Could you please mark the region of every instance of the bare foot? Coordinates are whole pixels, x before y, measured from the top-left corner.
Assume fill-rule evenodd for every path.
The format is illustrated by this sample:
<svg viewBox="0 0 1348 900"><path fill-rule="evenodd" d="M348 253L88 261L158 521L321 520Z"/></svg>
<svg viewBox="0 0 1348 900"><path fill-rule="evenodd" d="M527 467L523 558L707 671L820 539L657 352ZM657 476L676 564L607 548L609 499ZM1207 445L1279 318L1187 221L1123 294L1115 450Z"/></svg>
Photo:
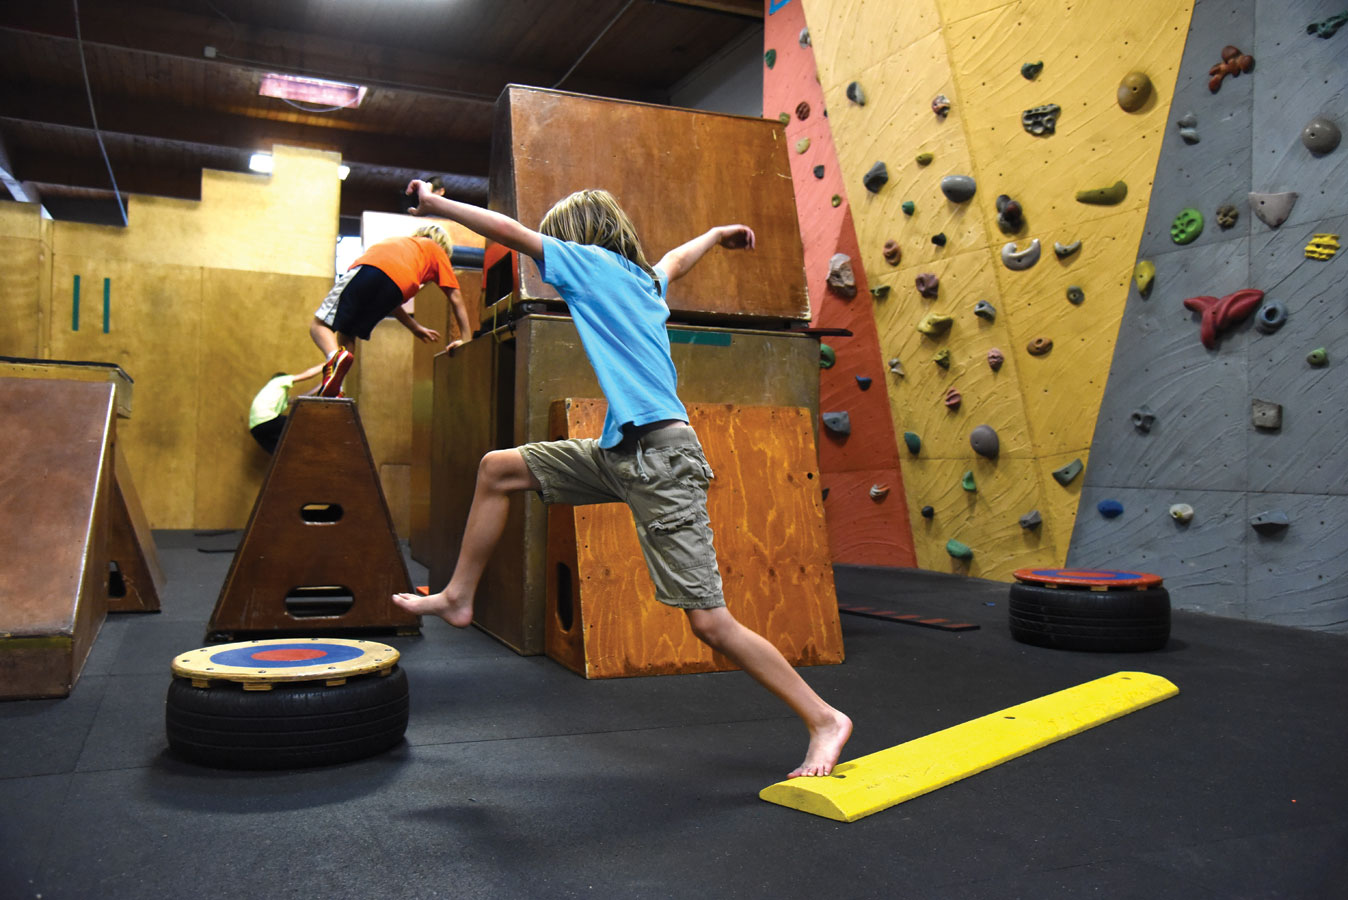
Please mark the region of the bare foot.
<svg viewBox="0 0 1348 900"><path fill-rule="evenodd" d="M406 610L418 615L436 615L455 627L464 628L470 625L473 617L472 597L455 599L448 596L448 587L443 591L425 596L415 594L399 593L392 596L394 603Z"/></svg>
<svg viewBox="0 0 1348 900"><path fill-rule="evenodd" d="M852 721L845 715L835 710L833 721L827 726L817 729L811 729L811 737L805 761L789 774L788 778L807 776L825 776L830 774L837 761L843 747L849 738L852 730Z"/></svg>

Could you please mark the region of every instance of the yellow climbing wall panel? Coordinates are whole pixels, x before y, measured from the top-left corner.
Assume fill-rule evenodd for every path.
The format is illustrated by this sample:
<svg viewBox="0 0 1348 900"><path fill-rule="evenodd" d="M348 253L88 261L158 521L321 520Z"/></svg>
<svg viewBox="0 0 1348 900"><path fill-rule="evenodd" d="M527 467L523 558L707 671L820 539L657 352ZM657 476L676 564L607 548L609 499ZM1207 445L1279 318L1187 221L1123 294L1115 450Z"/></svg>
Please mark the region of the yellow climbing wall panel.
<svg viewBox="0 0 1348 900"><path fill-rule="evenodd" d="M901 449L919 566L1007 580L1017 567L1063 562L1077 511L1081 478L1064 488L1051 472L1077 458L1086 463L1117 335L1192 8L1192 0L1080 0L1071 4L1013 0L911 0L897 5L861 0L802 0L869 283L892 289L874 307L884 360L898 358L906 374L887 378L895 431L919 434L923 445L916 458ZM1116 104L1117 84L1131 71L1146 72L1155 88L1144 108L1127 113ZM1021 111L1050 103L1061 106L1055 134L1034 137L1021 127ZM1039 238L1042 258L1030 269L1014 272L1001 263L1002 246L1012 240L1023 250L1032 238ZM1026 227L1008 236L998 228L995 199L1006 193L1024 205ZM1077 203L1076 191L1111 185L1120 179L1129 185L1126 200L1112 207ZM952 203L939 190L943 175L973 175L978 191L968 203ZM973 453L968 434L981 423L994 427L1001 441L997 461ZM914 327L930 312L954 317L952 329L933 338ZM861 176L884 160L890 180L875 194L864 189ZM941 287L933 300L920 297L914 283L921 273L936 273ZM944 549L952 537L974 549L972 561L955 561ZM1053 244L1081 240L1082 250L1063 261L1055 257ZM1032 509L1041 510L1043 526L1024 531L1017 519ZM896 267L883 260L882 247L897 240L904 254ZM1033 357L1026 347L1040 336L1054 341L1050 353ZM855 80L866 94L864 107L847 100L845 89ZM950 98L951 113L940 118L930 105L938 93ZM972 315L979 299L997 308L994 322ZM1043 71L1033 80L1021 76L1022 63L1043 61ZM962 395L958 409L949 409L943 399L952 387ZM987 363L993 347L1006 358L998 372ZM1080 306L1066 300L1069 285L1085 291ZM948 370L932 361L942 348L951 351ZM965 472L973 472L976 493L960 486ZM911 216L901 210L905 199L916 204ZM915 161L920 153L933 154L927 166ZM930 520L918 513L927 504L935 510Z"/></svg>

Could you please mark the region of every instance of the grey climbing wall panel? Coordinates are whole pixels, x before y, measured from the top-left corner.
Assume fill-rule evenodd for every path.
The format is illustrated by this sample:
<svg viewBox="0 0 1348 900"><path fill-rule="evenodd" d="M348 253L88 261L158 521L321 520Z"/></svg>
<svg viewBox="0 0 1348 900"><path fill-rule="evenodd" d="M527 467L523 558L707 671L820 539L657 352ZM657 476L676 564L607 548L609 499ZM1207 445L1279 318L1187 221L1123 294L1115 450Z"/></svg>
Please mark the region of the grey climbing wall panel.
<svg viewBox="0 0 1348 900"><path fill-rule="evenodd" d="M1162 573L1176 607L1310 628L1348 632L1348 445L1348 377L1348 253L1323 262L1305 258L1305 247L1315 233L1348 234L1348 146L1317 157L1301 145L1301 129L1317 114L1348 128L1348 28L1328 40L1307 34L1306 26L1344 11L1344 0L1202 0L1196 2L1138 256L1156 263L1156 283L1146 299L1131 288L1096 429L1067 564L1076 567L1123 567ZM1271 334L1258 330L1255 315L1221 334L1216 350L1199 342L1199 315L1181 306L1185 297L1220 296L1253 287L1287 308L1287 324ZM1252 214L1247 194L1294 191L1301 195L1286 222L1274 230ZM1255 57L1255 69L1209 90L1209 70L1230 44ZM1196 207L1207 219L1202 236L1183 247L1171 241L1170 225L1183 207ZM1283 405L1283 422L1277 431L1253 427L1250 407L1255 398ZM1292 524L1274 535L1256 533L1251 517L1273 509L1286 513ZM1241 216L1231 229L1220 229L1214 212L1224 202L1234 204ZM1197 512L1188 526L1177 523L1167 513L1173 503L1189 503ZM1173 122L1191 112L1200 141L1186 142ZM1146 405L1156 417L1149 433L1134 428L1133 413ZM1104 498L1121 501L1125 513L1108 520L1095 507ZM1318 346L1328 349L1329 366L1312 368L1305 356Z"/></svg>

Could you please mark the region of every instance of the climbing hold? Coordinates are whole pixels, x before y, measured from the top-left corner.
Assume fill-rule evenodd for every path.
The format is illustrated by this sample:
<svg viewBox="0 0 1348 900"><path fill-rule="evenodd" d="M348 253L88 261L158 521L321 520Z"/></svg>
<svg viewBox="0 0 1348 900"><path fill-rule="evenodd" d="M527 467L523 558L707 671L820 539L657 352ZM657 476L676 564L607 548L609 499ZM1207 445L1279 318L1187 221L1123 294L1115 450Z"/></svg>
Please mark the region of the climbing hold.
<svg viewBox="0 0 1348 900"><path fill-rule="evenodd" d="M886 241L882 249L882 254L885 261L892 266L897 266L900 262L902 258L902 251L901 247L896 240L891 239Z"/></svg>
<svg viewBox="0 0 1348 900"><path fill-rule="evenodd" d="M901 204L901 208L905 215L912 216L915 211L915 204L911 201L905 201Z"/></svg>
<svg viewBox="0 0 1348 900"><path fill-rule="evenodd" d="M925 518L931 520L934 516L934 507L928 505L921 508L921 515Z"/></svg>
<svg viewBox="0 0 1348 900"><path fill-rule="evenodd" d="M962 401L962 396L958 389L951 387L945 392L944 399L944 403L948 409L953 410L958 409Z"/></svg>
<svg viewBox="0 0 1348 900"><path fill-rule="evenodd" d="M841 205L842 201L842 197L838 194L834 194L831 198L831 205L836 208Z"/></svg>
<svg viewBox="0 0 1348 900"><path fill-rule="evenodd" d="M1280 430L1282 422L1282 405L1269 401L1254 398L1251 405L1251 420L1254 427L1267 430Z"/></svg>
<svg viewBox="0 0 1348 900"><path fill-rule="evenodd" d="M1260 534L1275 534L1288 528L1290 524L1290 517L1283 510L1268 510L1255 515L1249 520L1252 527Z"/></svg>
<svg viewBox="0 0 1348 900"><path fill-rule="evenodd" d="M870 288L870 292L875 300L880 300L885 299L888 295L891 289L890 285L881 285L876 287Z"/></svg>
<svg viewBox="0 0 1348 900"><path fill-rule="evenodd" d="M1149 260L1140 260L1135 266L1133 280L1138 289L1140 295L1145 298L1149 295L1155 279L1156 271L1154 263Z"/></svg>
<svg viewBox="0 0 1348 900"><path fill-rule="evenodd" d="M821 490L821 500L827 500L829 493L829 488L824 486Z"/></svg>
<svg viewBox="0 0 1348 900"><path fill-rule="evenodd" d="M937 365L945 369L949 369L951 364L950 351L948 348L943 348L934 355L933 360Z"/></svg>
<svg viewBox="0 0 1348 900"><path fill-rule="evenodd" d="M1322 116L1318 116L1309 121L1302 131L1301 139L1304 146L1312 153L1316 155L1322 155L1330 153L1338 147L1341 141L1341 132L1337 124L1328 118Z"/></svg>
<svg viewBox="0 0 1348 900"><path fill-rule="evenodd" d="M921 152L915 158L916 163L921 166L928 166L934 159L934 155L930 152Z"/></svg>
<svg viewBox="0 0 1348 900"><path fill-rule="evenodd" d="M1326 348L1320 347L1311 351L1306 357L1308 364L1314 367L1322 367L1328 364L1328 357Z"/></svg>
<svg viewBox="0 0 1348 900"><path fill-rule="evenodd" d="M810 147L810 138L805 137L798 140L795 145L795 149L798 154L803 154Z"/></svg>
<svg viewBox="0 0 1348 900"><path fill-rule="evenodd" d="M878 193L882 187L886 184L889 178L886 165L883 161L877 161L867 172L863 177L863 184L867 190L873 193Z"/></svg>
<svg viewBox="0 0 1348 900"><path fill-rule="evenodd" d="M1048 104L1024 110L1021 118L1023 127L1028 133L1038 136L1055 133L1056 121L1062 109L1058 104Z"/></svg>
<svg viewBox="0 0 1348 900"><path fill-rule="evenodd" d="M1225 230L1234 226L1238 220L1239 216L1239 211L1234 205L1228 204L1224 204L1217 209L1216 214L1217 221L1220 227Z"/></svg>
<svg viewBox="0 0 1348 900"><path fill-rule="evenodd" d="M938 94L931 102L932 111L939 117L944 118L947 116L951 108L951 102L948 97L942 94Z"/></svg>
<svg viewBox="0 0 1348 900"><path fill-rule="evenodd" d="M1016 242L1009 242L1004 245L1001 251L1001 258L1005 266L1009 269L1019 271L1028 269L1037 263L1041 254L1041 246L1038 238L1034 238L1024 250L1018 250Z"/></svg>
<svg viewBox="0 0 1348 900"><path fill-rule="evenodd" d="M887 364L888 370L893 374L900 377L904 377L906 373L902 364L898 357L892 357Z"/></svg>
<svg viewBox="0 0 1348 900"><path fill-rule="evenodd" d="M961 481L961 487L967 492L977 492L977 487L975 481L974 473L970 470L966 470Z"/></svg>
<svg viewBox="0 0 1348 900"><path fill-rule="evenodd" d="M1152 84L1149 78L1145 73L1138 71L1133 71L1124 76L1117 89L1117 102L1122 109L1127 112L1134 112L1142 108L1150 97L1152 92Z"/></svg>
<svg viewBox="0 0 1348 900"><path fill-rule="evenodd" d="M953 558L963 560L970 560L973 556L973 551L969 546L951 538L946 545L946 552Z"/></svg>
<svg viewBox="0 0 1348 900"><path fill-rule="evenodd" d="M1220 298L1205 296L1188 298L1183 301L1184 308L1200 313L1200 338L1204 346L1211 351L1217 348L1219 335L1249 317L1263 299L1263 291L1255 289L1244 289Z"/></svg>
<svg viewBox="0 0 1348 900"><path fill-rule="evenodd" d="M810 111L810 105L806 102L803 101L796 107L795 112L797 119L802 120L802 121L808 118Z"/></svg>
<svg viewBox="0 0 1348 900"><path fill-rule="evenodd" d="M937 275L933 273L922 273L916 276L915 283L916 287L921 296L928 299L934 298L938 295L939 287L939 279Z"/></svg>
<svg viewBox="0 0 1348 900"><path fill-rule="evenodd" d="M1204 219L1200 211L1191 207L1184 209L1177 215L1170 228L1170 234L1173 242L1180 245L1190 244L1203 232Z"/></svg>
<svg viewBox="0 0 1348 900"><path fill-rule="evenodd" d="M973 450L979 455L989 459L996 459L999 454L999 438L996 431L990 425L982 424L973 429L970 435L970 442Z"/></svg>
<svg viewBox="0 0 1348 900"><path fill-rule="evenodd" d="M995 321L996 315L996 309L988 300L979 300L975 305L973 312L975 316L990 321Z"/></svg>
<svg viewBox="0 0 1348 900"><path fill-rule="evenodd" d="M906 431L903 436L904 441L907 448L912 455L918 455L921 448L921 441L919 435L911 431Z"/></svg>
<svg viewBox="0 0 1348 900"><path fill-rule="evenodd" d="M1228 75L1233 78L1237 77L1243 72L1248 72L1252 70L1255 62L1253 57L1228 44L1221 52L1222 62L1212 67L1209 71L1210 79L1208 83L1209 90L1214 94L1220 89L1222 82Z"/></svg>
<svg viewBox="0 0 1348 900"><path fill-rule="evenodd" d="M863 89L858 82L854 81L849 83L846 89L846 98L859 106L864 106L866 102L866 97Z"/></svg>
<svg viewBox="0 0 1348 900"><path fill-rule="evenodd" d="M820 360L819 364L821 369L831 368L836 362L836 354L833 348L826 344L820 343Z"/></svg>
<svg viewBox="0 0 1348 900"><path fill-rule="evenodd" d="M765 52L764 57L766 65L771 70L775 64L777 53L776 49L770 49Z"/></svg>
<svg viewBox="0 0 1348 900"><path fill-rule="evenodd" d="M856 286L854 273L851 264L850 257L842 253L837 253L830 258L827 285L840 295L850 299L856 296Z"/></svg>
<svg viewBox="0 0 1348 900"><path fill-rule="evenodd" d="M1255 326L1258 331L1265 334L1271 334L1279 330L1286 322L1288 313L1285 305L1278 301L1270 301L1260 308L1256 316Z"/></svg>
<svg viewBox="0 0 1348 900"><path fill-rule="evenodd" d="M781 112L778 117L779 121L784 125L790 124L791 120L790 114L786 112Z"/></svg>
<svg viewBox="0 0 1348 900"><path fill-rule="evenodd" d="M1052 472L1052 476L1061 486L1066 486L1072 482L1082 471L1084 467L1081 460L1078 458L1064 466Z"/></svg>
<svg viewBox="0 0 1348 900"><path fill-rule="evenodd" d="M850 415L845 411L836 411L822 413L822 419L826 429L836 434L843 435L850 435Z"/></svg>
<svg viewBox="0 0 1348 900"><path fill-rule="evenodd" d="M1193 112L1189 112L1176 121L1181 138L1188 144L1195 144L1200 141L1200 137L1196 129L1197 122L1197 118Z"/></svg>
<svg viewBox="0 0 1348 900"><path fill-rule="evenodd" d="M1305 248L1305 254L1306 258L1324 261L1333 257L1339 248L1339 236L1335 234L1319 233L1313 235L1311 240Z"/></svg>
<svg viewBox="0 0 1348 900"><path fill-rule="evenodd" d="M946 197L953 202L960 203L966 202L973 197L976 191L976 181L972 176L964 175L948 175L942 178L940 185L941 190Z"/></svg>
<svg viewBox="0 0 1348 900"><path fill-rule="evenodd" d="M811 41L808 26L799 32L798 39L798 43L801 48L807 48L811 46Z"/></svg>
<svg viewBox="0 0 1348 900"><path fill-rule="evenodd" d="M1096 205L1115 205L1123 201L1127 194L1127 185L1123 180L1119 180L1114 185L1104 188L1091 189L1079 191L1075 196L1079 202Z"/></svg>
<svg viewBox="0 0 1348 900"><path fill-rule="evenodd" d="M1139 431L1143 433L1149 433L1155 420L1155 415L1145 404L1133 412L1131 416L1131 420L1134 427Z"/></svg>
<svg viewBox="0 0 1348 900"><path fill-rule="evenodd" d="M1032 509L1031 511L1019 517L1019 523L1022 528L1028 530L1039 527L1042 523L1042 517L1040 511L1036 509Z"/></svg>
<svg viewBox="0 0 1348 900"><path fill-rule="evenodd" d="M1042 72L1044 65L1043 61L1039 61L1033 63L1027 62L1022 65L1020 70L1023 77L1029 80L1033 80Z"/></svg>
<svg viewBox="0 0 1348 900"><path fill-rule="evenodd" d="M869 495L871 499L878 502L884 498L889 493L890 489L887 485L873 484L869 490Z"/></svg>
<svg viewBox="0 0 1348 900"><path fill-rule="evenodd" d="M1053 343L1051 338L1041 336L1033 339L1027 344L1027 351L1034 356L1040 356L1045 355L1052 349Z"/></svg>
<svg viewBox="0 0 1348 900"><path fill-rule="evenodd" d="M1064 244L1060 242L1055 242L1054 247L1055 253L1059 259L1065 259L1077 253L1081 249L1082 241L1078 240L1068 244Z"/></svg>
<svg viewBox="0 0 1348 900"><path fill-rule="evenodd" d="M931 241L935 246L945 246L947 242L947 236L942 232L932 236Z"/></svg>
<svg viewBox="0 0 1348 900"><path fill-rule="evenodd" d="M1332 16L1321 22L1309 24L1306 29L1307 33L1325 39L1332 37L1348 20L1348 11Z"/></svg>
<svg viewBox="0 0 1348 900"><path fill-rule="evenodd" d="M1250 192L1249 198L1253 211L1258 218L1271 228L1277 228L1286 221L1299 196L1297 192L1264 193Z"/></svg>
<svg viewBox="0 0 1348 900"><path fill-rule="evenodd" d="M864 391L869 389L872 383L872 379L869 377L858 375L855 377L860 390Z"/></svg>
<svg viewBox="0 0 1348 900"><path fill-rule="evenodd" d="M1075 285L1067 287L1066 296L1069 302L1075 305L1079 305L1083 303L1085 298L1084 291L1081 287Z"/></svg>
<svg viewBox="0 0 1348 900"><path fill-rule="evenodd" d="M952 316L933 313L928 313L915 328L921 333L929 335L938 335L949 331L954 321Z"/></svg>
<svg viewBox="0 0 1348 900"><path fill-rule="evenodd" d="M1187 524L1193 519L1194 511L1192 505L1181 503L1171 505L1169 509L1169 514L1173 520L1181 524Z"/></svg>
<svg viewBox="0 0 1348 900"><path fill-rule="evenodd" d="M999 370L1004 362L1004 354L997 348L991 348L987 353L987 359L990 369L995 372Z"/></svg>
<svg viewBox="0 0 1348 900"><path fill-rule="evenodd" d="M822 165L815 165L812 170L813 174L816 179L823 179L825 172L825 167Z"/></svg>
<svg viewBox="0 0 1348 900"><path fill-rule="evenodd" d="M1110 499L1101 500L1097 505L1097 509L1103 517L1112 519L1117 517L1123 513L1124 509L1122 503L1116 500Z"/></svg>
<svg viewBox="0 0 1348 900"><path fill-rule="evenodd" d="M1005 194L998 196L995 202L995 207L998 214L998 226L1003 232L1009 234L1020 230L1024 226L1023 211L1020 203Z"/></svg>

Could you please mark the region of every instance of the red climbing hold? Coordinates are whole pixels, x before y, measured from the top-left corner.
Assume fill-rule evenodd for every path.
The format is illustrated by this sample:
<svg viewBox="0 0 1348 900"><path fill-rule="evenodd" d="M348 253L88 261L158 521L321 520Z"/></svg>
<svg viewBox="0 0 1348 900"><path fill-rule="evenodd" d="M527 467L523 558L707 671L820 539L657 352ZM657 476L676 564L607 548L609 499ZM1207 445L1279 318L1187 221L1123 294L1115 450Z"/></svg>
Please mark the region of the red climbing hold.
<svg viewBox="0 0 1348 900"><path fill-rule="evenodd" d="M1257 308L1264 296L1264 292L1256 289L1243 289L1220 298L1205 296L1187 298L1182 302L1186 308L1201 314L1200 337L1204 346L1210 350L1217 348L1219 335L1245 319Z"/></svg>

